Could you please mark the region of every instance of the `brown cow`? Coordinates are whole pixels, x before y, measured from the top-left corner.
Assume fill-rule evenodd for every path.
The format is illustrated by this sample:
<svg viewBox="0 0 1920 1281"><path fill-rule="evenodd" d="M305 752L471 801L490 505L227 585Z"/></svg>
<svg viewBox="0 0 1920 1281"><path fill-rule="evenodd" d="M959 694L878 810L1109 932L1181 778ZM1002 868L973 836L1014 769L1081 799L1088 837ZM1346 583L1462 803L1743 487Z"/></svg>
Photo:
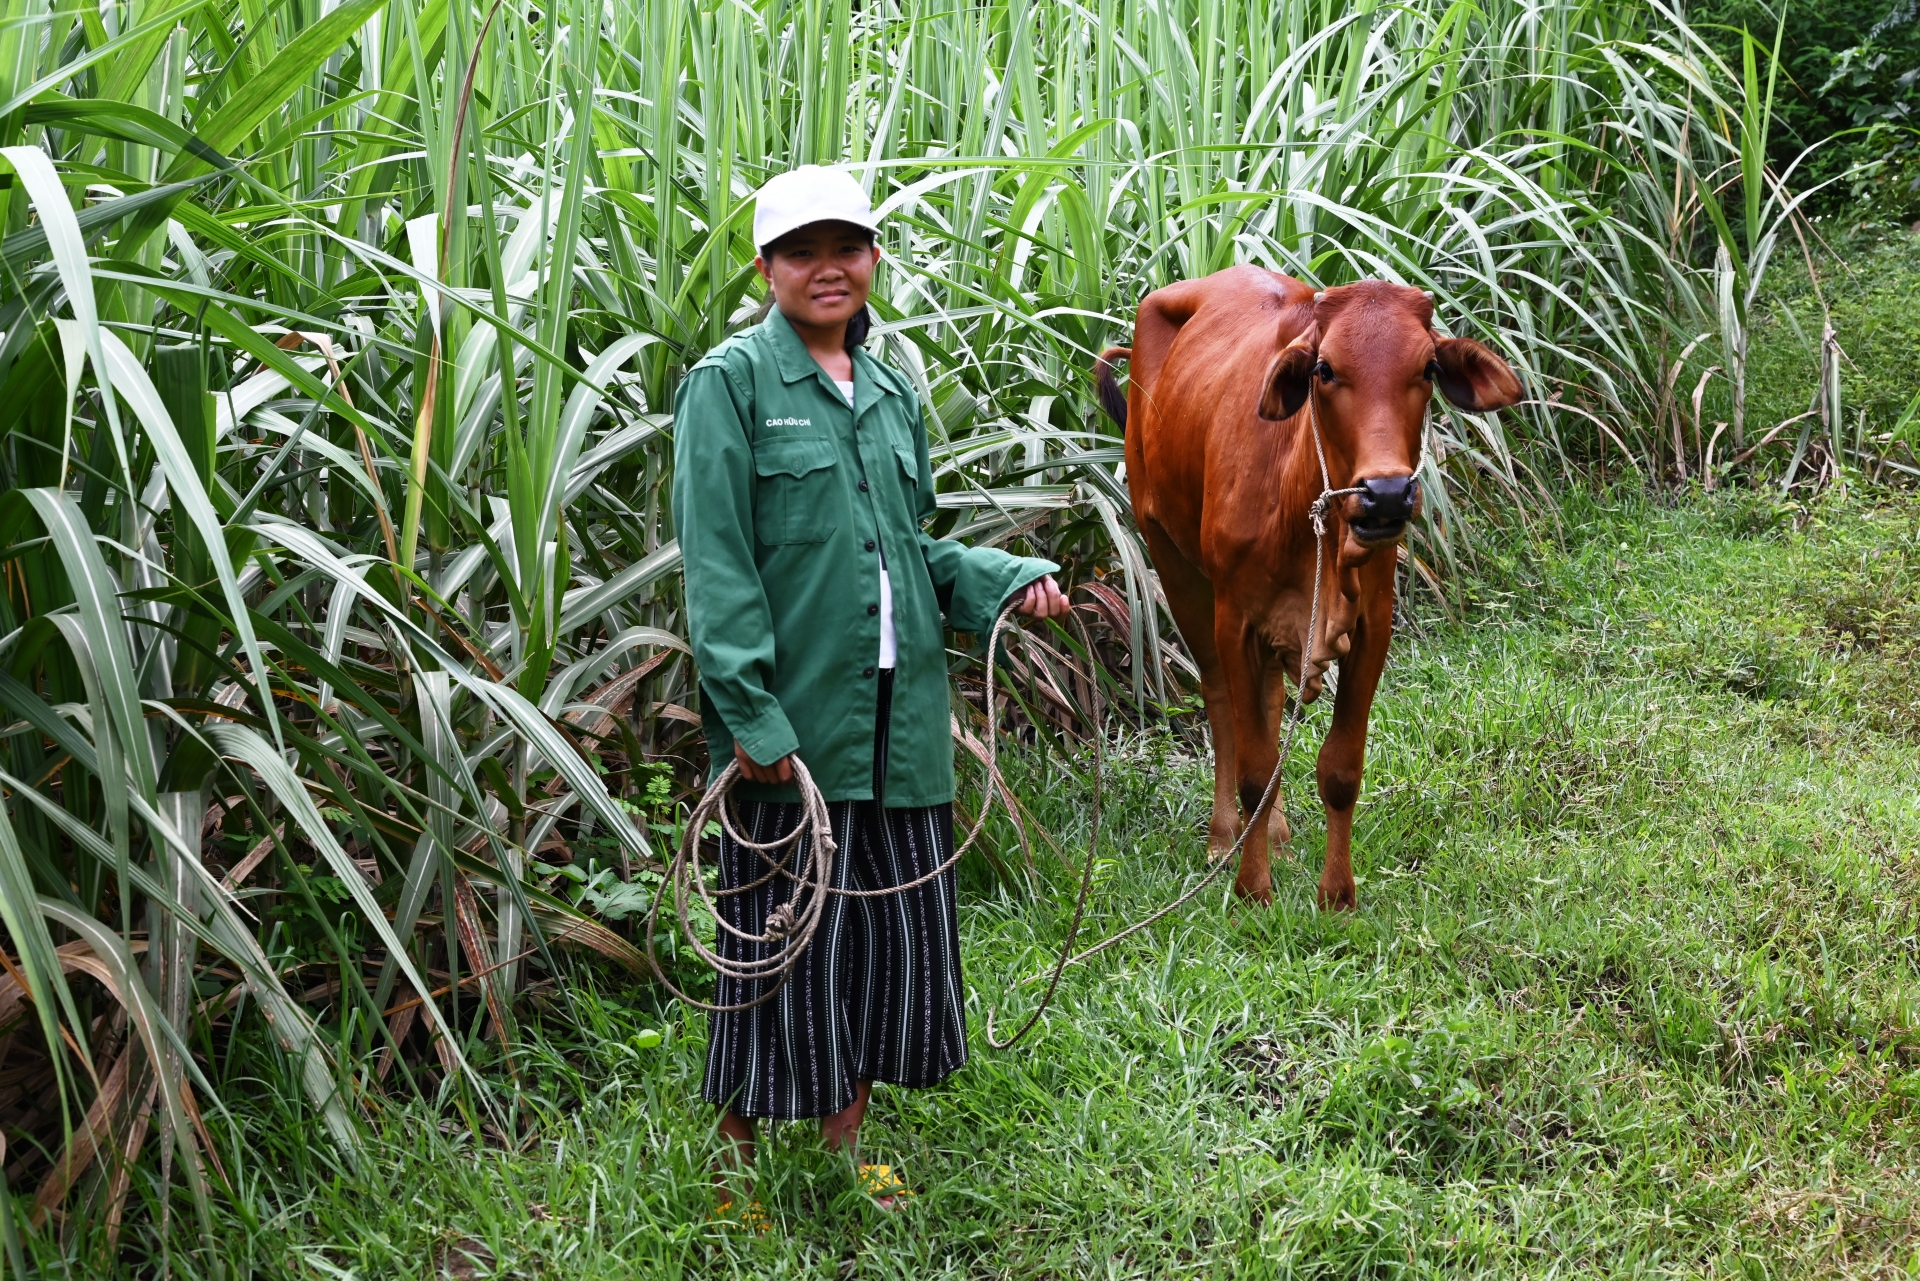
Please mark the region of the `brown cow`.
<svg viewBox="0 0 1920 1281"><path fill-rule="evenodd" d="M1349 851L1353 810L1360 788L1368 715L1388 652L1395 593L1396 549L1421 502L1416 477L1423 418L1435 386L1455 405L1478 413L1512 405L1523 393L1508 363L1472 339L1436 337L1431 297L1405 286L1371 281L1316 292L1298 280L1248 265L1154 291L1142 300L1132 349L1111 348L1096 367L1101 404L1126 430L1125 457L1133 506L1176 622L1198 663L1215 752L1215 789L1208 844L1215 853L1230 849L1240 830L1240 809L1252 816L1275 767L1288 679L1299 680L1313 588L1314 539L1308 512L1323 487L1308 410L1311 397L1332 489L1361 489L1330 503L1325 539L1320 635L1312 643L1304 700L1317 698L1327 666L1341 663L1332 727L1319 753L1317 775L1327 821L1327 856L1318 891L1322 907L1353 908L1356 898ZM1271 899L1266 817L1259 817L1242 850L1235 890L1263 902ZM1122 400L1109 361L1130 358L1130 395ZM1291 839L1278 802L1271 807L1281 843Z"/></svg>

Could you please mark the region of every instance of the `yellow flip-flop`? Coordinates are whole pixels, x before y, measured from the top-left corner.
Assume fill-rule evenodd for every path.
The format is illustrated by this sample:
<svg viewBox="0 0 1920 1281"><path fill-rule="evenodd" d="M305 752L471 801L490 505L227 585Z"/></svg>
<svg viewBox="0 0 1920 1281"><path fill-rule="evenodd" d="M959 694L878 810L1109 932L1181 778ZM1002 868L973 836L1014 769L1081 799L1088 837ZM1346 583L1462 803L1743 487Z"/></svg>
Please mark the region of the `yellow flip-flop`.
<svg viewBox="0 0 1920 1281"><path fill-rule="evenodd" d="M736 1218L733 1213L735 1202L731 1197L716 1203L709 1215L709 1222L730 1226L736 1226L764 1235L772 1231L771 1219L758 1197L749 1199L744 1210Z"/></svg>
<svg viewBox="0 0 1920 1281"><path fill-rule="evenodd" d="M857 1170L857 1182L861 1191L876 1200L883 1198L893 1198L895 1202L912 1197L917 1194L895 1175L891 1166L886 1164L861 1164Z"/></svg>

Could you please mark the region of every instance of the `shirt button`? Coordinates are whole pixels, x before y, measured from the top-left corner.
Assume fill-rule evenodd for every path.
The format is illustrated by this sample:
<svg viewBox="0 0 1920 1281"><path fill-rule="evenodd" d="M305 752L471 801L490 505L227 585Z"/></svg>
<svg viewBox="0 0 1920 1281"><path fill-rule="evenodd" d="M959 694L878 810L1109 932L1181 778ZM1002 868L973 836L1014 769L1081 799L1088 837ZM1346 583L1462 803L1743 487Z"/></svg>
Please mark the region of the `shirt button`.
<svg viewBox="0 0 1920 1281"><path fill-rule="evenodd" d="M867 552L872 552L876 549L876 544L874 540L866 540L864 547Z"/></svg>
<svg viewBox="0 0 1920 1281"><path fill-rule="evenodd" d="M860 491L865 492L869 491L869 483L866 479L862 479L859 483L858 487Z"/></svg>
<svg viewBox="0 0 1920 1281"><path fill-rule="evenodd" d="M870 604L867 608L867 612L870 616L878 614L879 608L878 604Z"/></svg>
<svg viewBox="0 0 1920 1281"><path fill-rule="evenodd" d="M872 678L875 673L875 668L871 667L866 667L862 673L864 678Z"/></svg>

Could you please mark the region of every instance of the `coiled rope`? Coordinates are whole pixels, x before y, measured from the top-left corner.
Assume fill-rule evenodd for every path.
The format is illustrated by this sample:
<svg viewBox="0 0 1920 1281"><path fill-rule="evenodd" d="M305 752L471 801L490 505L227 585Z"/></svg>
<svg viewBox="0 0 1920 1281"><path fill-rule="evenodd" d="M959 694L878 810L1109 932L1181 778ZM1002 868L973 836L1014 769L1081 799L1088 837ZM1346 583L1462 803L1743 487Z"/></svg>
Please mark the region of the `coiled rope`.
<svg viewBox="0 0 1920 1281"><path fill-rule="evenodd" d="M729 795L741 776L738 761L730 762L710 786L688 820L680 845L648 912L645 951L656 976L682 1003L714 1014L755 1008L778 995L817 933L830 895L857 898L885 897L916 889L952 869L978 839L991 812L998 778L996 728L990 723L985 738L987 777L979 810L964 840L938 867L903 885L874 890L845 889L832 884L837 849L826 801L797 753L791 758L803 813L789 834L764 843L751 840L736 826ZM1080 953L1073 950L1094 875L1100 833L1104 756L1098 676L1093 680L1095 733L1094 790L1089 841L1073 916L1042 999L1017 1030L1003 1042L996 1037L992 1009L988 1010L986 1038L996 1051L1013 1047L1035 1026L1051 1004L1066 968L1087 960L1146 929L1192 901L1237 861L1251 831L1273 802L1305 712L1304 693L1319 629L1328 509L1335 499L1364 492L1364 486L1333 489L1318 423L1316 389L1309 382L1308 419L1323 487L1307 512L1314 534L1315 565L1308 626L1301 652L1301 673L1276 764L1257 805L1230 849L1212 857L1210 870L1174 901ZM750 1000L732 1004L705 1003L678 988L658 961L655 944L661 900L671 890L681 936L720 979L762 983L766 989ZM702 872L700 848L706 826L717 818L733 843L758 853L768 869L759 879L727 890L712 889ZM750 892L777 878L797 883L793 895L770 911L757 935L730 925L715 900ZM733 960L706 945L690 922L689 907L696 892L724 932L744 942L775 949L758 960ZM985 709L993 721L995 657L1001 633L1009 627L1014 605L1007 605L990 630L985 658ZM1427 462L1431 400L1422 423L1419 457L1413 473L1417 481ZM793 852L804 847L810 853L806 870L788 867ZM1093 650L1084 621L1073 615L1091 663Z"/></svg>

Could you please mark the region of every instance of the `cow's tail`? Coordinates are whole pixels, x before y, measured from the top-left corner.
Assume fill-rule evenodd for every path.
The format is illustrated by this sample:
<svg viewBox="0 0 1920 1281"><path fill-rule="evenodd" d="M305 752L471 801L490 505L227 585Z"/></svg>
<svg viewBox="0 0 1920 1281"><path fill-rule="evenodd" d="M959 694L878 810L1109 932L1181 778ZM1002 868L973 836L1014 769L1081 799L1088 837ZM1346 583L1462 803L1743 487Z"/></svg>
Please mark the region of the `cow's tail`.
<svg viewBox="0 0 1920 1281"><path fill-rule="evenodd" d="M1112 362L1116 360L1131 360L1131 348L1115 346L1104 350L1097 359L1094 368L1097 398L1101 408L1124 432L1127 423L1128 411L1127 397L1120 391L1116 380Z"/></svg>

